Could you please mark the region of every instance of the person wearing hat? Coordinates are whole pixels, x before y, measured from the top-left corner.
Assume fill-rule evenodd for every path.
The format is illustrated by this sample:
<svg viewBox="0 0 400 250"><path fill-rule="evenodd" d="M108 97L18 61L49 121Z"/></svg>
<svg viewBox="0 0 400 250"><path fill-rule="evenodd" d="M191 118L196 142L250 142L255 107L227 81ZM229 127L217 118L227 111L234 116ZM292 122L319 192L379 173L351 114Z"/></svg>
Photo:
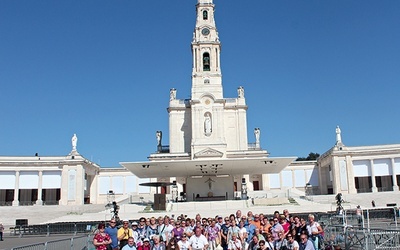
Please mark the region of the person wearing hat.
<svg viewBox="0 0 400 250"><path fill-rule="evenodd" d="M142 241L139 234L138 229L138 224L135 220L134 223L133 221L131 225L132 227L133 234L132 238L133 237L135 242L135 246L137 247L142 244Z"/></svg>
<svg viewBox="0 0 400 250"><path fill-rule="evenodd" d="M129 220L125 219L124 221L123 219L123 225L122 227L118 229L117 236L118 239L120 243L119 246L121 250L128 242L129 237L133 237L133 230L129 228Z"/></svg>
<svg viewBox="0 0 400 250"><path fill-rule="evenodd" d="M151 248L150 240L148 238L144 238L143 240L143 244L137 247L137 250L150 250Z"/></svg>

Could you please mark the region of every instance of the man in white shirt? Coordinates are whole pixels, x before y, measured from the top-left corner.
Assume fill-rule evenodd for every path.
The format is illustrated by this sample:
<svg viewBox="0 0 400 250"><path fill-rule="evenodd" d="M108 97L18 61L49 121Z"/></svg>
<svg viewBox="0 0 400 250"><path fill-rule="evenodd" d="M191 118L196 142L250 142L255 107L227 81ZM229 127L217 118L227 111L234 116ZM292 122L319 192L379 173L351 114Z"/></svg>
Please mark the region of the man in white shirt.
<svg viewBox="0 0 400 250"><path fill-rule="evenodd" d="M208 248L208 241L206 237L202 234L201 229L202 228L196 227L194 236L192 235L189 241L193 250L207 250Z"/></svg>
<svg viewBox="0 0 400 250"><path fill-rule="evenodd" d="M232 239L229 241L228 246L228 250L242 250L242 245L241 241L237 238L237 234L235 233L233 234L232 235Z"/></svg>

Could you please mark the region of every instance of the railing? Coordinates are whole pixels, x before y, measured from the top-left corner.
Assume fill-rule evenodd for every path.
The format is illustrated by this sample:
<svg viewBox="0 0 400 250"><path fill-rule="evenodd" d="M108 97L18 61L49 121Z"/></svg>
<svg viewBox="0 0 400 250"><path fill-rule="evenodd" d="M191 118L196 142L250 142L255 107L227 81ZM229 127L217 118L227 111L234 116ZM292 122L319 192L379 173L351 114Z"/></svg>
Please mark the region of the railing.
<svg viewBox="0 0 400 250"><path fill-rule="evenodd" d="M366 209L362 210L362 214L357 215L356 210L347 210L341 215L332 214L329 218L329 220L324 219L325 223L320 223L327 225L324 228L324 240L325 244L342 246L341 247L346 250L353 249L364 249L368 250L377 249L400 249L400 228L397 223L398 216L398 212L397 208L375 208L373 209Z"/></svg>
<svg viewBox="0 0 400 250"><path fill-rule="evenodd" d="M43 200L43 205L59 205L59 200L45 200L44 202Z"/></svg>
<svg viewBox="0 0 400 250"><path fill-rule="evenodd" d="M164 145L166 146L158 146L157 149L157 153L168 153L170 152L169 145Z"/></svg>
<svg viewBox="0 0 400 250"><path fill-rule="evenodd" d="M344 249L348 250L350 249L354 250L359 249L365 250L382 249L400 249L400 230L378 229L357 228L350 226L329 226L324 229L324 240L325 244L340 246Z"/></svg>
<svg viewBox="0 0 400 250"><path fill-rule="evenodd" d="M190 99L182 99L184 100L180 99L179 100L179 104L183 104L190 105Z"/></svg>
<svg viewBox="0 0 400 250"><path fill-rule="evenodd" d="M393 191L393 186L389 186L385 187L380 187L376 188L378 189L378 192L384 192Z"/></svg>
<svg viewBox="0 0 400 250"><path fill-rule="evenodd" d="M39 235L62 234L71 234L86 233L91 232L92 228L100 222L65 222L61 223L57 223L38 225L27 225L12 227L10 228L11 234L15 235L19 235L21 238L25 235Z"/></svg>
<svg viewBox="0 0 400 250"><path fill-rule="evenodd" d="M371 193L372 192L372 188L359 188L358 190L357 188L357 193Z"/></svg>
<svg viewBox="0 0 400 250"><path fill-rule="evenodd" d="M12 201L2 201L1 203L0 201L0 206L12 206Z"/></svg>
<svg viewBox="0 0 400 250"><path fill-rule="evenodd" d="M43 243L39 243L11 248L11 250L57 250L61 249L66 250L70 249L73 250L84 250L82 249L88 250L95 249L92 243L92 238L91 234L86 236L81 236L64 239L58 240L48 241Z"/></svg>
<svg viewBox="0 0 400 250"><path fill-rule="evenodd" d="M260 150L261 148L259 144L253 143L248 143L248 150Z"/></svg>
<svg viewBox="0 0 400 250"><path fill-rule="evenodd" d="M226 103L236 103L237 99L235 98L225 98Z"/></svg>

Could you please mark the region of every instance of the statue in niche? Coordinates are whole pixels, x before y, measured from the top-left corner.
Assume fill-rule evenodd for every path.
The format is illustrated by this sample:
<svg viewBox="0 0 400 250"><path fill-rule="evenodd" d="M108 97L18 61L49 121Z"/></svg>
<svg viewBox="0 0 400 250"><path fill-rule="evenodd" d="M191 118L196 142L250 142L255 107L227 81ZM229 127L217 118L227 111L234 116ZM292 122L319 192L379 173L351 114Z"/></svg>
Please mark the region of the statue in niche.
<svg viewBox="0 0 400 250"><path fill-rule="evenodd" d="M238 97L240 98L244 98L244 88L241 86L239 86L237 90L238 92Z"/></svg>
<svg viewBox="0 0 400 250"><path fill-rule="evenodd" d="M176 89L175 88L171 88L170 91L170 100L175 100L176 98Z"/></svg>
<svg viewBox="0 0 400 250"><path fill-rule="evenodd" d="M256 142L256 147L259 147L260 143L260 130L259 128L255 128L254 131L255 138Z"/></svg>
<svg viewBox="0 0 400 250"><path fill-rule="evenodd" d="M76 151L78 138L77 137L75 133L71 139L72 149L72 151Z"/></svg>
<svg viewBox="0 0 400 250"><path fill-rule="evenodd" d="M160 147L162 144L161 145L162 141L162 131L156 131L157 146Z"/></svg>
<svg viewBox="0 0 400 250"><path fill-rule="evenodd" d="M341 134L341 130L339 126L337 126L336 129L336 143L337 145L342 143Z"/></svg>
<svg viewBox="0 0 400 250"><path fill-rule="evenodd" d="M212 132L212 123L210 113L207 112L205 115L204 122L204 130L206 135L210 135Z"/></svg>

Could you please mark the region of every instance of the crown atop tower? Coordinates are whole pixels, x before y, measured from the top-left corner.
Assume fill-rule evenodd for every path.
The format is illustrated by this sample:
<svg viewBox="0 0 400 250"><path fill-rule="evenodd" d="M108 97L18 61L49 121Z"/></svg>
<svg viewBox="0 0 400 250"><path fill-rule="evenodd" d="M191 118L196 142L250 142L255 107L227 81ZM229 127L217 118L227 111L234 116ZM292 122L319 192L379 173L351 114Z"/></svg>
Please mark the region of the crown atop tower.
<svg viewBox="0 0 400 250"><path fill-rule="evenodd" d="M214 2L211 0L198 0L198 4L211 4Z"/></svg>

